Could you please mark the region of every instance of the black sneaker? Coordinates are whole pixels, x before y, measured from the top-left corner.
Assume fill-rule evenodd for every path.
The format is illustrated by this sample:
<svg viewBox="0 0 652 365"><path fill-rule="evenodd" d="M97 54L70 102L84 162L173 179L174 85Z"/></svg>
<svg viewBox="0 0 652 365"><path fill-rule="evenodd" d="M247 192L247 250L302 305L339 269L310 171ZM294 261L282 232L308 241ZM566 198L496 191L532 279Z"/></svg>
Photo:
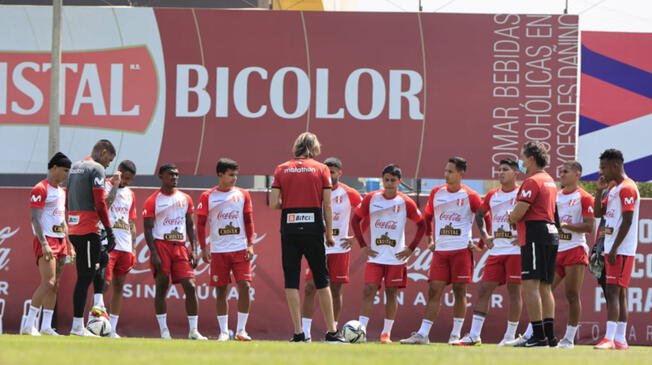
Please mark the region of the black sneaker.
<svg viewBox="0 0 652 365"><path fill-rule="evenodd" d="M559 340L555 337L551 337L553 338L547 338L548 343L549 347L553 348L558 346Z"/></svg>
<svg viewBox="0 0 652 365"><path fill-rule="evenodd" d="M305 334L302 332L298 334L293 334L293 337L288 341L291 342L299 342L301 343L306 342Z"/></svg>
<svg viewBox="0 0 652 365"><path fill-rule="evenodd" d="M530 348L534 347L543 348L548 348L549 346L548 340L547 338L541 339L539 339L532 337L524 344L524 347Z"/></svg>
<svg viewBox="0 0 652 365"><path fill-rule="evenodd" d="M327 332L325 336L324 342L330 344L344 344L348 343L344 338L340 331L335 331L337 332Z"/></svg>

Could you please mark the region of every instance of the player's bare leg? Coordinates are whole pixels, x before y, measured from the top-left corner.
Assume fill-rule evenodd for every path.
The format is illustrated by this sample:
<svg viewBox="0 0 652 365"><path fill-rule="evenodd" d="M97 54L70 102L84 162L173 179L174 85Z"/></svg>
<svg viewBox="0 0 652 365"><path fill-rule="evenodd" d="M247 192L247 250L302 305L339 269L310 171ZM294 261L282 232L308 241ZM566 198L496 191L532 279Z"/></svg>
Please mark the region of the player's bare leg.
<svg viewBox="0 0 652 365"><path fill-rule="evenodd" d="M289 310L293 324L295 334L302 334L301 321L301 313L300 311L301 307L299 291L298 289L290 288L285 288L285 292Z"/></svg>
<svg viewBox="0 0 652 365"><path fill-rule="evenodd" d="M338 331L335 327L335 323L333 311L333 304L332 293L329 286L321 289L317 289L318 294L319 298L320 307L327 327L327 331L332 333Z"/></svg>
<svg viewBox="0 0 652 365"><path fill-rule="evenodd" d="M122 307L123 299L123 290L126 279L126 275L119 276L114 276L114 280L106 280L107 290L111 289L111 295L109 312L109 316L112 330L110 336L115 338L119 337L117 334L117 326Z"/></svg>
<svg viewBox="0 0 652 365"><path fill-rule="evenodd" d="M161 334L161 338L165 339L169 339L171 338L169 330L167 326L167 310L166 295L169 288L169 278L161 271L155 272L155 285L156 291L154 301L155 311L158 323L160 328Z"/></svg>
<svg viewBox="0 0 652 365"><path fill-rule="evenodd" d="M391 343L391 332L396 315L398 307L398 303L397 299L399 288L397 287L386 287L385 290L386 299L385 310L385 317L383 329L381 333L381 343Z"/></svg>
<svg viewBox="0 0 652 365"><path fill-rule="evenodd" d="M363 290L363 295L360 313L359 321L365 328L365 332L369 321L370 316L372 312L374 298L379 289L379 285L375 283L366 283Z"/></svg>
<svg viewBox="0 0 652 365"><path fill-rule="evenodd" d="M314 280L311 278L306 280L304 291L304 298L302 310L302 328L305 335L306 339L311 339L311 324L314 314L315 302L315 298L317 291L316 286L315 288Z"/></svg>
<svg viewBox="0 0 652 365"><path fill-rule="evenodd" d="M481 333L484 322L489 309L489 304L493 291L498 287L499 283L497 282L481 282L478 294L478 299L473 312L472 323L469 333L454 345L467 346L477 345L481 344Z"/></svg>
<svg viewBox="0 0 652 365"><path fill-rule="evenodd" d="M401 344L429 344L429 335L431 328L439 313L441 305L441 299L445 288L447 284L445 281L435 280L431 280L429 283L428 300L426 306L423 320L418 331L412 333L411 337L400 340Z"/></svg>
<svg viewBox="0 0 652 365"><path fill-rule="evenodd" d="M203 336L199 333L197 328L198 316L197 317L198 309L198 300L196 290L196 282L194 278L185 278L180 280L180 283L184 291L185 297L185 304L186 312L188 316L189 328L189 333L188 338L198 340L207 340L207 338Z"/></svg>
<svg viewBox="0 0 652 365"><path fill-rule="evenodd" d="M333 310L335 323L338 324L341 313L343 304L343 283L335 282L331 282L331 290L333 301Z"/></svg>
<svg viewBox="0 0 652 365"><path fill-rule="evenodd" d="M583 282L585 265L571 265L565 267L565 294L569 307L568 321L565 334L558 346L564 348L574 348L574 340L578 327L579 321L581 317L581 302L580 293ZM557 275L555 275L555 282L557 279ZM553 291L555 287L553 281Z"/></svg>
<svg viewBox="0 0 652 365"><path fill-rule="evenodd" d="M251 286L249 281L244 280L237 282L238 288L238 312L237 327L236 331L235 338L240 341L250 341L253 339L246 333L246 325L248 318L250 307L250 290Z"/></svg>

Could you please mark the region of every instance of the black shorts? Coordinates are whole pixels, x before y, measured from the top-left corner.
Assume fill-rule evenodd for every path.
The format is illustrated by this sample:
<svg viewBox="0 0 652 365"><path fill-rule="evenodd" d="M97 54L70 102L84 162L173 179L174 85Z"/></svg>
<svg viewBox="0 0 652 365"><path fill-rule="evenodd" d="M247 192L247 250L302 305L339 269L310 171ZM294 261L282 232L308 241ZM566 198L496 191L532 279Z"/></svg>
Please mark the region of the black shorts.
<svg viewBox="0 0 652 365"><path fill-rule="evenodd" d="M70 235L69 238L76 251L76 257L75 261L78 272L89 270L96 270L100 269L102 258L101 249L102 251L102 246L99 235L92 233L93 234L79 235Z"/></svg>
<svg viewBox="0 0 652 365"><path fill-rule="evenodd" d="M539 221L526 221L526 241L525 245L521 247L521 265L522 271L521 275L523 280L539 280L546 283L552 284L554 279L556 264L556 258L559 244L559 240L554 223Z"/></svg>
<svg viewBox="0 0 652 365"><path fill-rule="evenodd" d="M307 235L285 234L281 236L282 246L282 261L285 283L285 288L292 289L299 289L301 273L301 260L304 255L312 272L315 285L318 290L329 286L329 279L323 234L313 235L314 234Z"/></svg>

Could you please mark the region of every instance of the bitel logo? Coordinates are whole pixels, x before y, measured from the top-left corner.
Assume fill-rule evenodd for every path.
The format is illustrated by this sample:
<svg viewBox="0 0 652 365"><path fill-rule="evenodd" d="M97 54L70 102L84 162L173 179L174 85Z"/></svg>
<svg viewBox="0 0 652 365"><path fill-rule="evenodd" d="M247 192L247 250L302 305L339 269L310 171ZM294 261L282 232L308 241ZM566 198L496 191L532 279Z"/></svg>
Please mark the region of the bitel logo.
<svg viewBox="0 0 652 365"><path fill-rule="evenodd" d="M6 247L0 247L0 271L4 270L8 270L9 256L11 249ZM20 229L19 227L14 230L8 226L0 229L0 246L8 239L15 235Z"/></svg>
<svg viewBox="0 0 652 365"><path fill-rule="evenodd" d="M158 87L157 74L152 57L145 45L133 47L92 51L64 52L62 56L61 79L61 97L60 110L62 126L101 128L144 133L152 120L158 96ZM0 124L29 125L47 125L49 109L48 103L50 90L50 54L43 52L0 52Z"/></svg>

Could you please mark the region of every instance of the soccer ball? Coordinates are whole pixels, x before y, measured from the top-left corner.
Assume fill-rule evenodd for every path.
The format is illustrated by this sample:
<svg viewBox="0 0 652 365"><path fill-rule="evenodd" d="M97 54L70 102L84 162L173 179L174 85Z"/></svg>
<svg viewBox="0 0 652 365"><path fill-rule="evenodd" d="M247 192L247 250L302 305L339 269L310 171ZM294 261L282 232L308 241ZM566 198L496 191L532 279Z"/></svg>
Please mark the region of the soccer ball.
<svg viewBox="0 0 652 365"><path fill-rule="evenodd" d="M350 343L362 343L366 342L366 328L359 321L355 320L351 320L344 325L342 330L344 338Z"/></svg>
<svg viewBox="0 0 652 365"><path fill-rule="evenodd" d="M110 322L106 317L102 316L92 316L89 320L87 324L87 329L92 333L98 336L102 336L103 337L108 336L111 332L111 326Z"/></svg>

